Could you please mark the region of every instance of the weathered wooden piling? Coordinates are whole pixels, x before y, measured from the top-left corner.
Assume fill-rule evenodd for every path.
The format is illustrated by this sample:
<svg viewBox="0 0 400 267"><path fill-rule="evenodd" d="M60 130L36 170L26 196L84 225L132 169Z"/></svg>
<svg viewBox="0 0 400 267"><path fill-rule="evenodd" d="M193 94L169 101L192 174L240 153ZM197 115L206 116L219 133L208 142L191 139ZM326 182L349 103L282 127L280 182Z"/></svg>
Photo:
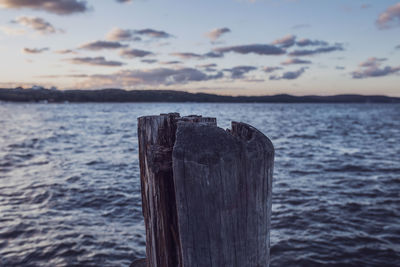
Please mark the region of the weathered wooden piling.
<svg viewBox="0 0 400 267"><path fill-rule="evenodd" d="M256 267L269 265L269 240L271 209L272 178L274 155L274 147L268 138L252 126L242 123L232 122L232 129L226 131L216 126L216 119L197 116L180 117L176 112L157 116L139 117L138 122L139 156L140 162L143 213L146 227L146 241L147 267L232 267Z"/></svg>

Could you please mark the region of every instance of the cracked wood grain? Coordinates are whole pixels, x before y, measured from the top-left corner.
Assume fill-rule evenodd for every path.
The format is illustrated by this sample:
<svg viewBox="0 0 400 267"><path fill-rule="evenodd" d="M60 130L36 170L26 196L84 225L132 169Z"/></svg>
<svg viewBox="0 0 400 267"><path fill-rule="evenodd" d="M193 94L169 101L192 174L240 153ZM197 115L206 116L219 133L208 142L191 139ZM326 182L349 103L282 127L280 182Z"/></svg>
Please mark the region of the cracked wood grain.
<svg viewBox="0 0 400 267"><path fill-rule="evenodd" d="M274 149L270 140L255 128L244 123L232 122L232 129L226 131L217 127L215 118L205 118L193 115L181 118L178 113L139 117L138 130L143 210L146 227L146 250L148 267L170 266L183 267L228 267L235 266L264 267L269 265L269 248L273 165L274 157Z"/></svg>

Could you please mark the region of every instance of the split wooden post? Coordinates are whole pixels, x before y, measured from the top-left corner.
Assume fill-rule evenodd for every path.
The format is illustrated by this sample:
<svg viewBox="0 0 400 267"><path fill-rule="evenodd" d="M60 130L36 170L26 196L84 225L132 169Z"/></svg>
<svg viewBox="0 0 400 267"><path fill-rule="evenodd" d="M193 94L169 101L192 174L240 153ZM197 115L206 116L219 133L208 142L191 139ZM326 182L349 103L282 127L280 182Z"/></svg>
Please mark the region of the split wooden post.
<svg viewBox="0 0 400 267"><path fill-rule="evenodd" d="M138 122L139 156L140 162L143 216L145 220L147 267L244 267L261 267L269 266L269 247L273 166L274 160L274 149L270 140L264 135L252 126L242 123L232 122L232 130L224 130L216 126L216 119L197 116L180 117L176 112L157 116L139 117Z"/></svg>

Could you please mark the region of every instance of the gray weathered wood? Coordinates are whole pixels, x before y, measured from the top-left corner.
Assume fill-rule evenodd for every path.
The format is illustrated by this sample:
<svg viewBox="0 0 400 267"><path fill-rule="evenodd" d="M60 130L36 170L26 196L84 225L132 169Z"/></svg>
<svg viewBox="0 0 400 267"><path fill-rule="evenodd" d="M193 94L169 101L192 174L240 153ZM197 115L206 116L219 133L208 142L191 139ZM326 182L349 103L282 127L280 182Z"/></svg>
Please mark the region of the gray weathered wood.
<svg viewBox="0 0 400 267"><path fill-rule="evenodd" d="M145 267L147 266L146 259L138 259L134 261L133 261L129 267Z"/></svg>
<svg viewBox="0 0 400 267"><path fill-rule="evenodd" d="M216 124L215 118L204 118L200 116L190 116L182 118L176 113L171 113L158 116L153 116L139 117L138 123L139 156L141 179L142 207L146 229L146 245L147 267L172 267L181 266L181 255L179 234L177 224L176 206L172 168L172 151L175 140L176 129L178 120L189 122L200 122Z"/></svg>
<svg viewBox="0 0 400 267"><path fill-rule="evenodd" d="M215 119L192 116L180 118L178 114L162 114L162 115L139 118L139 149L142 189L143 210L146 226L146 240L147 266L210 267L237 266L256 267L269 265L269 241L274 150L271 141L252 126L242 123L232 122L232 129L226 131L217 127Z"/></svg>
<svg viewBox="0 0 400 267"><path fill-rule="evenodd" d="M180 266L180 261L181 257L179 247L179 240L177 226L175 199L172 171L172 148L175 141L176 122L174 118L180 116L177 114L169 114L165 115L141 117L138 121L139 156L141 179L142 206L146 229L146 245L147 267L173 267Z"/></svg>

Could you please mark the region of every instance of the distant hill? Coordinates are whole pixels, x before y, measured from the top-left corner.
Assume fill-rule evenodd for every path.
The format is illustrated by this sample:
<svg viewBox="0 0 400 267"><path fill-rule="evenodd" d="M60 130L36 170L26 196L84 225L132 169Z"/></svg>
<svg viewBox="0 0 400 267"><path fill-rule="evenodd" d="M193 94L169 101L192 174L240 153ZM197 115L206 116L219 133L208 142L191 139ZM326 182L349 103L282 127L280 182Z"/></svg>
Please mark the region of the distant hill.
<svg viewBox="0 0 400 267"><path fill-rule="evenodd" d="M354 95L314 96L316 95L302 96L295 96L283 94L268 96L229 96L201 93L191 93L180 91L152 90L136 90L128 91L120 89L84 90L69 90L63 91L43 89L0 89L0 101L17 102L39 102L43 101L52 102L215 102L238 103L400 103L400 98L375 95L374 96Z"/></svg>

